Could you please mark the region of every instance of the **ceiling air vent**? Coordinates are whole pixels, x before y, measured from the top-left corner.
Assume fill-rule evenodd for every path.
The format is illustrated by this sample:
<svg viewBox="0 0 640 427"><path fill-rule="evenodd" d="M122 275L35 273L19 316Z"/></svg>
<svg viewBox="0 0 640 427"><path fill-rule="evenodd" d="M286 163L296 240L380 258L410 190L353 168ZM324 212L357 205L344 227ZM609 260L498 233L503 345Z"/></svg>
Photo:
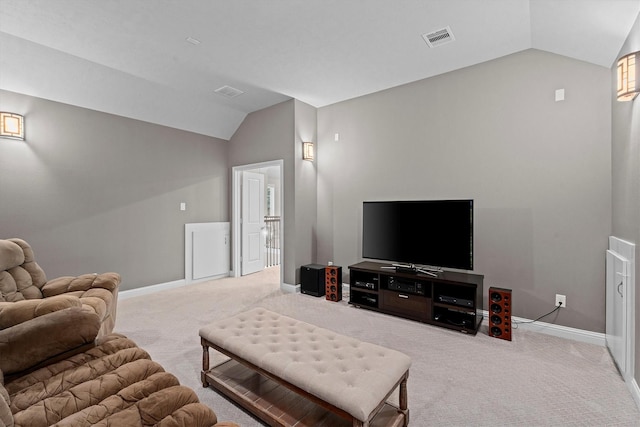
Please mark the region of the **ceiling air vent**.
<svg viewBox="0 0 640 427"><path fill-rule="evenodd" d="M227 85L225 85L215 90L215 92L227 98L234 98L238 96L243 94L244 92L240 90Z"/></svg>
<svg viewBox="0 0 640 427"><path fill-rule="evenodd" d="M448 27L427 33L422 35L422 36L429 47L433 48L456 40L449 26Z"/></svg>

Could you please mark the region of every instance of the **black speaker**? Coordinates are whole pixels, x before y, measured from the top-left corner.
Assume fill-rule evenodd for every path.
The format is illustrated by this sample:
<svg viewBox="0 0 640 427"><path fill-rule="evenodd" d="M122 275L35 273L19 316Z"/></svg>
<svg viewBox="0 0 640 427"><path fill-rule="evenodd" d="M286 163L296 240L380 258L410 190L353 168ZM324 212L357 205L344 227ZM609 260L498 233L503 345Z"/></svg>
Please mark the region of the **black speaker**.
<svg viewBox="0 0 640 427"><path fill-rule="evenodd" d="M511 341L511 318L512 300L511 296L512 292L510 289L491 287L489 290L489 336Z"/></svg>
<svg viewBox="0 0 640 427"><path fill-rule="evenodd" d="M325 265L310 264L309 265L305 265L300 268L300 275L301 291L302 293L319 297L325 295Z"/></svg>
<svg viewBox="0 0 640 427"><path fill-rule="evenodd" d="M326 300L333 301L342 301L342 267L338 266L331 266L333 265L325 267L325 286Z"/></svg>

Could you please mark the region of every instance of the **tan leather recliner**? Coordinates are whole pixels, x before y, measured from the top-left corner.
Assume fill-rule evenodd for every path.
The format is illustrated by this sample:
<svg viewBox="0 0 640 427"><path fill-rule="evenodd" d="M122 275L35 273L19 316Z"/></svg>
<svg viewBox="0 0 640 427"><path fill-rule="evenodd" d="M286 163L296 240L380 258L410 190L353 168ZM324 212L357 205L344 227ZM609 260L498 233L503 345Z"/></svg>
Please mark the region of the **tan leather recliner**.
<svg viewBox="0 0 640 427"><path fill-rule="evenodd" d="M85 310L96 313L100 319L101 325L98 337L104 336L111 333L115 327L118 289L121 279L119 274L113 272L100 274L86 274L79 276L66 276L53 279L48 281L42 268L36 263L31 246L23 239L13 238L0 241L0 330L10 327L50 312L72 307L81 307Z"/></svg>

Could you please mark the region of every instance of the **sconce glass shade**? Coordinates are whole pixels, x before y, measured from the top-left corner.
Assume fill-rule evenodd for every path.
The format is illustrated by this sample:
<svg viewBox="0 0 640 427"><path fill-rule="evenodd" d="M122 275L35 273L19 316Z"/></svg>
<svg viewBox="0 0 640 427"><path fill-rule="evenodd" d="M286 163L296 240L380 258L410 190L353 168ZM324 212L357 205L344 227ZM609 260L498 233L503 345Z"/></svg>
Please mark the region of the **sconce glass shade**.
<svg viewBox="0 0 640 427"><path fill-rule="evenodd" d="M0 112L0 137L15 139L24 140L24 117L18 114L7 112Z"/></svg>
<svg viewBox="0 0 640 427"><path fill-rule="evenodd" d="M314 160L314 144L311 142L304 142L303 145L303 160L307 160L312 161Z"/></svg>
<svg viewBox="0 0 640 427"><path fill-rule="evenodd" d="M640 92L640 51L628 54L620 58L617 63L617 101L630 101L635 99Z"/></svg>

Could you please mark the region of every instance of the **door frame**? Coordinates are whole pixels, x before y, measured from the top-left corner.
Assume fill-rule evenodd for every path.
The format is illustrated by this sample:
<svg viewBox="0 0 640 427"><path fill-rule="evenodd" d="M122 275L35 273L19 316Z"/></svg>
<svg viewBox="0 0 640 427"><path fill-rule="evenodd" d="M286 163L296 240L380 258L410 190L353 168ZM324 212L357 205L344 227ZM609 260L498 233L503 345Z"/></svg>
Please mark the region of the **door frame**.
<svg viewBox="0 0 640 427"><path fill-rule="evenodd" d="M240 257L241 255L241 244L242 246L240 227L242 200L241 195L242 173L246 171L269 167L279 167L280 181L279 189L280 193L279 202L279 210L281 214L280 239L280 287L283 283L283 257L285 241L284 238L284 223L285 219L284 212L284 179L283 170L284 162L281 158L280 160L269 161L232 167L232 218L231 222L232 244L232 277L240 277L241 273Z"/></svg>

